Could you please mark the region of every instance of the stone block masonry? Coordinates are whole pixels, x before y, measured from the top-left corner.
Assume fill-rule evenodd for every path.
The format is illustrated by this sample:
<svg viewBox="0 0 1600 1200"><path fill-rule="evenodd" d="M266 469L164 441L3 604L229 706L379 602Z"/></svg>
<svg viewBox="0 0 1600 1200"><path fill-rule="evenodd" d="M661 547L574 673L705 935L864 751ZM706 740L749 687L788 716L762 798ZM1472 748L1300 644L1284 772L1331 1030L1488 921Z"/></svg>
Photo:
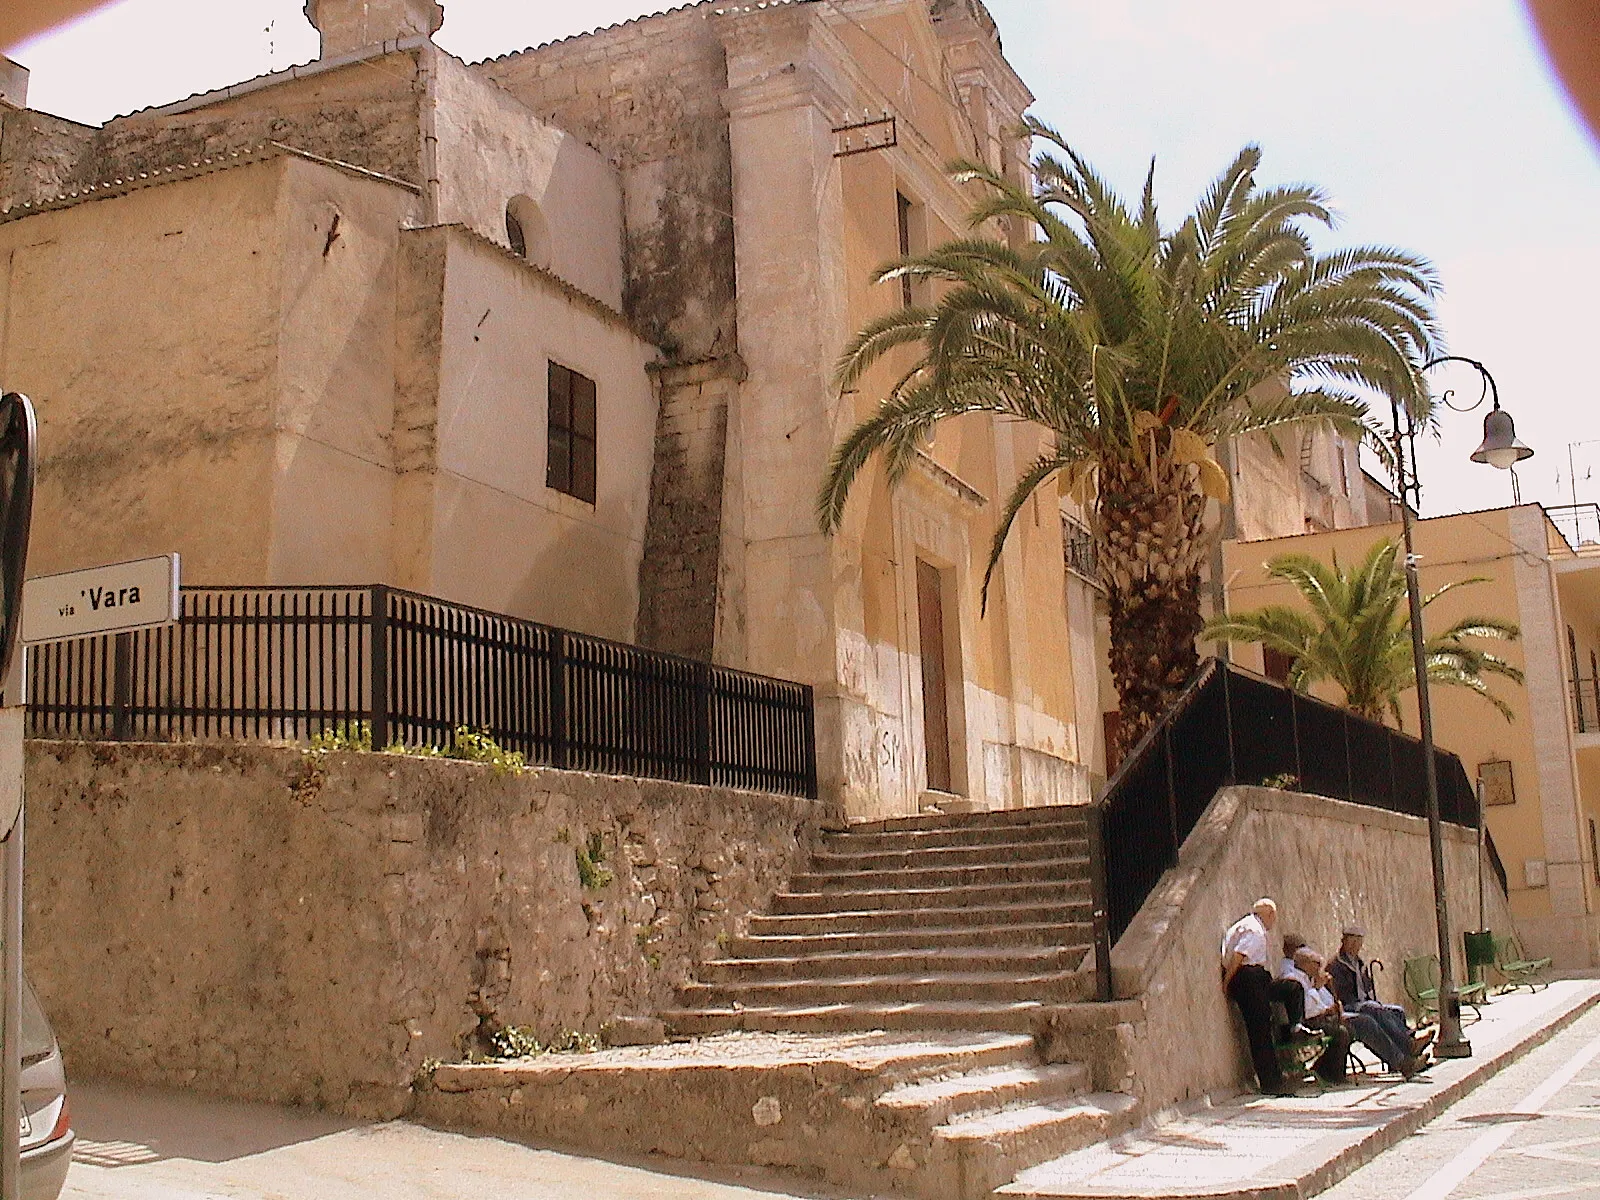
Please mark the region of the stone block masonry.
<svg viewBox="0 0 1600 1200"><path fill-rule="evenodd" d="M647 1014L664 1007L696 961L714 955L807 853L823 811L817 803L793 798L545 770L505 777L484 766L373 754L331 754L315 760L292 748L233 745L37 743L27 749L29 835L28 970L55 1024L72 1075L183 1088L241 1099L317 1105L358 1116L393 1116L410 1105L412 1080L426 1059L455 1059L477 1036L504 1025L527 1026L546 1040L569 1028L594 1033L612 1017ZM584 881L577 856L596 837L602 854Z"/></svg>

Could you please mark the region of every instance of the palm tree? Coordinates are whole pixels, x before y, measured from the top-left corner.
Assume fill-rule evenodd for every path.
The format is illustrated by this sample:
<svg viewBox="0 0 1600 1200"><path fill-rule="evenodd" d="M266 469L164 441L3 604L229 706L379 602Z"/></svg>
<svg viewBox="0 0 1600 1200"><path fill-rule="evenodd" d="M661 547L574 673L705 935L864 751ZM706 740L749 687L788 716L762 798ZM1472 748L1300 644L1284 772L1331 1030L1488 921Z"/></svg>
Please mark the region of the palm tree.
<svg viewBox="0 0 1600 1200"><path fill-rule="evenodd" d="M1322 192L1312 186L1255 187L1260 149L1247 145L1178 227L1164 231L1157 216L1153 162L1138 206L1131 209L1053 129L1031 121L1027 132L1053 148L1034 158L1035 188L1020 188L983 165L961 165L954 177L982 193L970 214L973 235L888 265L878 278L929 281L935 300L891 312L862 328L843 353L835 376L841 390L852 388L872 365L908 345L921 351L874 411L838 444L817 504L824 532L838 528L851 486L868 462L881 454L890 484L899 482L938 422L977 411L1031 422L1054 436L1016 481L997 525L984 582L985 594L1012 522L1034 491L1054 478L1089 511L1111 619L1110 665L1122 708L1119 751L1130 746L1168 705L1199 664L1194 641L1201 628L1200 571L1215 532L1206 527L1206 499L1227 500L1230 480L1213 453L1218 440L1314 420L1355 437L1372 434L1361 392L1392 396L1423 420L1431 407L1418 368L1435 346L1434 269L1415 255L1383 247L1358 247L1318 256L1306 228L1333 223ZM1015 247L982 231L996 217L1033 223L1042 237ZM1273 381L1287 381L1289 394L1266 395Z"/></svg>
<svg viewBox="0 0 1600 1200"><path fill-rule="evenodd" d="M1363 717L1381 722L1387 714L1401 727L1400 694L1417 686L1405 579L1395 541L1384 539L1375 543L1355 570L1346 572L1335 553L1331 567L1303 553L1276 556L1267 563L1267 576L1290 583L1300 592L1310 611L1274 604L1211 622L1201 636L1210 639L1257 643L1293 657L1287 683L1302 693L1321 681L1330 681L1343 689L1346 706ZM1464 639L1516 640L1520 635L1517 625L1490 617L1468 616L1423 643L1428 683L1470 688L1496 707L1508 721L1513 720L1513 709L1489 690L1485 675L1497 675L1521 684L1523 672L1498 657L1469 645ZM1424 608L1454 589L1486 581L1477 576L1446 585L1423 599Z"/></svg>

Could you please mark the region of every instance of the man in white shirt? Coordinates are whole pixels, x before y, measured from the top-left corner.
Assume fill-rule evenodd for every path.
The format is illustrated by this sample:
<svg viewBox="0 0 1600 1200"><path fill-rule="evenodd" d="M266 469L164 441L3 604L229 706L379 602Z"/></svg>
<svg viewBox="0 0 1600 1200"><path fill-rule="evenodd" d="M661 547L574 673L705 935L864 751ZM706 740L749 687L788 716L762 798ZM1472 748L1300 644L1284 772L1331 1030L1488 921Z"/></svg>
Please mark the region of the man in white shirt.
<svg viewBox="0 0 1600 1200"><path fill-rule="evenodd" d="M1353 1034L1344 1021L1341 1009L1329 986L1330 981L1323 969L1323 959L1303 944L1294 950L1290 964L1284 971L1282 977L1302 984L1305 1001L1304 1023L1310 1028L1328 1033L1332 1040L1314 1065L1314 1069L1320 1078L1329 1083L1342 1083L1347 1077L1347 1057Z"/></svg>
<svg viewBox="0 0 1600 1200"><path fill-rule="evenodd" d="M1293 1094L1286 1086L1274 1045L1271 1010L1274 999L1283 1003L1291 1025L1299 1028L1304 1014L1304 992L1301 984L1294 980L1274 979L1269 967L1269 935L1277 919L1277 905L1269 898L1258 899L1250 914L1231 925L1224 937L1221 950L1222 988L1238 1007L1245 1026L1253 1062L1261 1091L1275 1095Z"/></svg>

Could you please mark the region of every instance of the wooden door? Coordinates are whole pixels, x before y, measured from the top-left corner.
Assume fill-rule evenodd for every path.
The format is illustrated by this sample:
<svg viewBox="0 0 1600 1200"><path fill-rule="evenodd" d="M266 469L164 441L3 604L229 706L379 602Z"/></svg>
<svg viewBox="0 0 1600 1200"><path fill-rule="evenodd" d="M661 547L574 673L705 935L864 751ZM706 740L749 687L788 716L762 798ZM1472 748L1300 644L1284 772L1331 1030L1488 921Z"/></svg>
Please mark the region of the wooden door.
<svg viewBox="0 0 1600 1200"><path fill-rule="evenodd" d="M919 559L916 564L919 636L920 646L927 786L930 791L952 792L952 784L948 697L948 681L941 572L937 568Z"/></svg>

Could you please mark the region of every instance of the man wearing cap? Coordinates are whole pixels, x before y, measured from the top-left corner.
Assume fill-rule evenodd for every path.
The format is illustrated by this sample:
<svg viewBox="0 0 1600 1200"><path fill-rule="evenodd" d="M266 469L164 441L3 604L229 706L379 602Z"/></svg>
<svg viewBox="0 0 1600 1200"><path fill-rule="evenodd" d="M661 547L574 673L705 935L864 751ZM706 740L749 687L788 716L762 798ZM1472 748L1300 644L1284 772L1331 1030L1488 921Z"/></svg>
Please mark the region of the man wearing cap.
<svg viewBox="0 0 1600 1200"><path fill-rule="evenodd" d="M1365 928L1357 922L1344 926L1339 954L1329 966L1334 992L1347 1016L1364 1016L1376 1022L1398 1047L1408 1047L1412 1056L1420 1055L1433 1040L1435 1031L1413 1034L1403 1008L1381 1002L1377 999L1371 970L1360 954L1366 934Z"/></svg>
<svg viewBox="0 0 1600 1200"><path fill-rule="evenodd" d="M1277 905L1269 898L1261 898L1253 905L1252 912L1233 924L1224 936L1221 952L1222 988L1238 1007L1245 1026L1253 1063L1261 1091L1275 1095L1293 1094L1286 1087L1273 1039L1271 1005L1274 999L1284 1004L1290 1023L1300 1031L1304 1013L1304 992L1299 982L1274 978L1269 966L1268 940L1277 916Z"/></svg>

